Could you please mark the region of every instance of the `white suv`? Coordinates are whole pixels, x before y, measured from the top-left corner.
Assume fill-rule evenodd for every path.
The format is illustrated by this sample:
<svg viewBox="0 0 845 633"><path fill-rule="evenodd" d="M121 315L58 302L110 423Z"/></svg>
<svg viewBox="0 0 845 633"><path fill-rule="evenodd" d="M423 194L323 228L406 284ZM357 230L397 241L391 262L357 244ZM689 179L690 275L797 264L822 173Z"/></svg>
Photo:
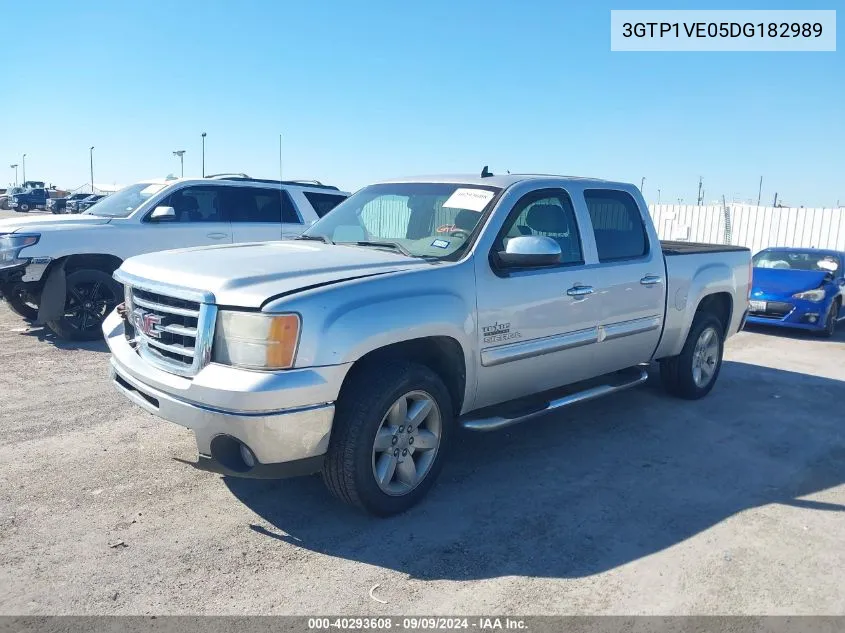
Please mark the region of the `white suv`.
<svg viewBox="0 0 845 633"><path fill-rule="evenodd" d="M30 320L48 325L61 339L90 340L101 336L101 323L122 297L122 288L111 275L127 257L156 251L216 244L256 242L294 238L347 197L347 193L315 181L282 181L255 179L242 174L223 174L200 179L149 180L131 185L104 199L81 215L61 216L41 216L0 221L0 293L14 311Z"/></svg>

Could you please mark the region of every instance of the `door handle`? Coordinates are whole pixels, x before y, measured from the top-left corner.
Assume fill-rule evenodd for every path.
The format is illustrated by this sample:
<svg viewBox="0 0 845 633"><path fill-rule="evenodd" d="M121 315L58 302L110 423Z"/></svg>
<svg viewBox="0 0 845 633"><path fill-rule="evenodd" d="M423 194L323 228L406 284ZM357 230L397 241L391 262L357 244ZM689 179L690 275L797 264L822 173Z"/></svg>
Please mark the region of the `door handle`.
<svg viewBox="0 0 845 633"><path fill-rule="evenodd" d="M576 285L570 288L566 291L567 295L574 297L585 297L585 296L593 293L594 291L593 287L589 286Z"/></svg>
<svg viewBox="0 0 845 633"><path fill-rule="evenodd" d="M207 237L213 239L222 239L228 237L228 233L217 232L207 233Z"/></svg>
<svg viewBox="0 0 845 633"><path fill-rule="evenodd" d="M650 286L658 284L663 281L661 277L656 275L647 275L640 280L640 284L646 286Z"/></svg>

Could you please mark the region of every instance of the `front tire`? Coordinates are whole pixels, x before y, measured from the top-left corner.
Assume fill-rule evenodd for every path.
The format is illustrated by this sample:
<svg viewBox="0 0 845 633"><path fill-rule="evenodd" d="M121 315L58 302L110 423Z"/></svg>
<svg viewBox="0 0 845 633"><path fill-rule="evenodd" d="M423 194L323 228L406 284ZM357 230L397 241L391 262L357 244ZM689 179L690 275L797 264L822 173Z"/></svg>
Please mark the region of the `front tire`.
<svg viewBox="0 0 845 633"><path fill-rule="evenodd" d="M106 272L94 269L81 269L67 275L66 284L67 288L64 313L60 319L48 321L47 325L59 338L75 341L88 341L102 338L101 326L107 316L123 299L122 287Z"/></svg>
<svg viewBox="0 0 845 633"><path fill-rule="evenodd" d="M444 451L448 444L453 418L452 402L448 391L439 376L425 366L403 361L395 361L384 365L372 365L359 369L347 382L338 400L331 438L322 473L325 484L338 499L379 516L389 516L404 512L422 499L434 483L442 467Z"/></svg>
<svg viewBox="0 0 845 633"><path fill-rule="evenodd" d="M38 307L29 300L28 293L18 284L3 288L3 297L12 311L26 320L31 322L36 320L38 313Z"/></svg>
<svg viewBox="0 0 845 633"><path fill-rule="evenodd" d="M17 208L18 211L23 212L27 212L30 210L30 206L26 203L21 203Z"/></svg>
<svg viewBox="0 0 845 633"><path fill-rule="evenodd" d="M819 334L824 338L830 338L834 336L837 324L840 307L838 300L833 300L827 314L824 328Z"/></svg>
<svg viewBox="0 0 845 633"><path fill-rule="evenodd" d="M661 380L666 391L674 396L690 400L695 400L703 397L711 391L718 377L722 363L724 347L723 335L724 327L721 321L715 316L709 313L699 313L695 318L681 353L677 356L660 360Z"/></svg>

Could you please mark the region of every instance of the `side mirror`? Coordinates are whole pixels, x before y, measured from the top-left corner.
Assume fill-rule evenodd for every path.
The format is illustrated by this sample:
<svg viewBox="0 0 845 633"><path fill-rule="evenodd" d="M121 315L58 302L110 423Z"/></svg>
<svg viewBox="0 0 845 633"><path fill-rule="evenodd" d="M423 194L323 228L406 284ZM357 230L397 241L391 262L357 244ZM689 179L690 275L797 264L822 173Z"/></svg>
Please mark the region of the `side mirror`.
<svg viewBox="0 0 845 633"><path fill-rule="evenodd" d="M150 217L151 221L161 221L172 220L176 218L176 214L174 208L170 206L160 206L155 208Z"/></svg>
<svg viewBox="0 0 845 633"><path fill-rule="evenodd" d="M555 240L545 236L518 236L508 240L505 250L497 253L500 264L505 267L536 267L560 264L562 253L560 246Z"/></svg>

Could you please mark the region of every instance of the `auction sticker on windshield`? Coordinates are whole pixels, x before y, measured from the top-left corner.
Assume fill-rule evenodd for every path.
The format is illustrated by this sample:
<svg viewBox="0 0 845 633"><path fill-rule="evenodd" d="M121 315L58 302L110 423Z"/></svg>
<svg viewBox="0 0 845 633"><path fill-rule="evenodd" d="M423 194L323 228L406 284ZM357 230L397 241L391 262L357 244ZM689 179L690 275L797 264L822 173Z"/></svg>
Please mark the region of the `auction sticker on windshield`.
<svg viewBox="0 0 845 633"><path fill-rule="evenodd" d="M494 192L480 189L460 188L454 192L442 206L445 208L456 208L480 212L486 207L489 202L494 196Z"/></svg>

